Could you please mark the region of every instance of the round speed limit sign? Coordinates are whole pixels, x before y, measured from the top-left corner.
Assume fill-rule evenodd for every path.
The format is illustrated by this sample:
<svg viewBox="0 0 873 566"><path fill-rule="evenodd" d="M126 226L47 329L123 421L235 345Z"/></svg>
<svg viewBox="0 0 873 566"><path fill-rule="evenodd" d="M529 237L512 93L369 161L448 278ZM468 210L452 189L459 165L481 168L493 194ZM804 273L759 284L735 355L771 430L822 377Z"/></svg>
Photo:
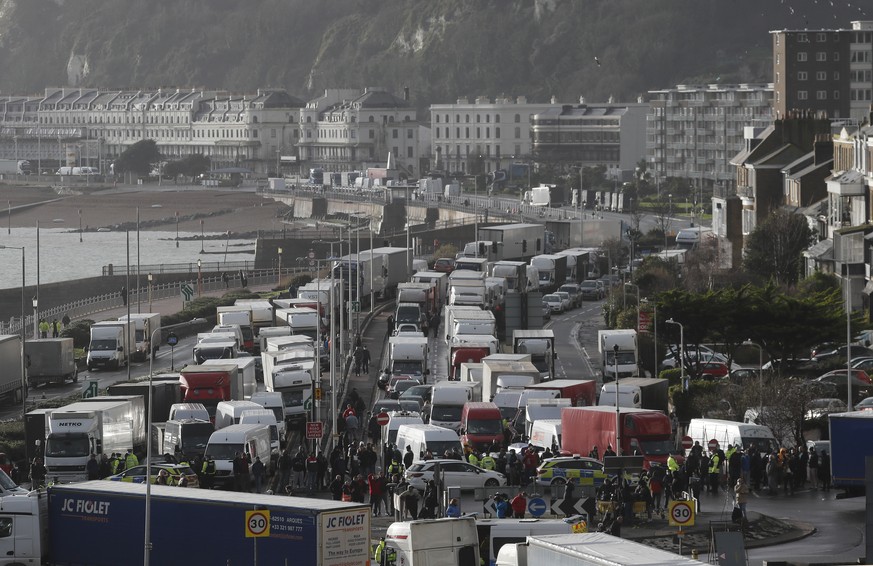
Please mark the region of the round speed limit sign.
<svg viewBox="0 0 873 566"><path fill-rule="evenodd" d="M258 510L256 511L246 511L245 537L249 538L258 537L269 537L270 513L268 510Z"/></svg>
<svg viewBox="0 0 873 566"><path fill-rule="evenodd" d="M669 524L672 526L693 526L695 517L694 514L694 507L693 502L687 501L670 501L668 512L669 518Z"/></svg>

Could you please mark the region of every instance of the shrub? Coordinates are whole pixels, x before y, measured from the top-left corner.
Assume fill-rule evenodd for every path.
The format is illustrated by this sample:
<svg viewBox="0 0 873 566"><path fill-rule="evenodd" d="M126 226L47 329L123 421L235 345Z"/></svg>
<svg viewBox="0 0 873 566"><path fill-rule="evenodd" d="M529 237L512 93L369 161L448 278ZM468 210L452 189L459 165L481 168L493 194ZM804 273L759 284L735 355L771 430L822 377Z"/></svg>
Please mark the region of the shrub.
<svg viewBox="0 0 873 566"><path fill-rule="evenodd" d="M69 337L73 338L75 348L81 349L87 347L90 341L90 328L94 323L94 321L90 319L83 319L71 323L67 328L63 329L60 335L62 337Z"/></svg>

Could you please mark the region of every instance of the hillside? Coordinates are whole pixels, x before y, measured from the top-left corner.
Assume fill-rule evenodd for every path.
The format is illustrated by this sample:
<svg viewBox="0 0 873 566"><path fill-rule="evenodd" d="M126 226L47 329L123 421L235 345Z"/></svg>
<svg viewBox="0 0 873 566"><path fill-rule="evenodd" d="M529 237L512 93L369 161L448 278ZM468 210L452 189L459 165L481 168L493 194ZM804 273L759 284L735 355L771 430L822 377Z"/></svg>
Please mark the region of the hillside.
<svg viewBox="0 0 873 566"><path fill-rule="evenodd" d="M627 102L648 91L694 81L747 82L772 80L770 29L849 27L851 21L868 17L846 2L817 0L503 0L112 0L0 0L0 91L22 93L40 92L44 87L68 85L68 67L82 71L81 85L106 88L197 87L243 92L262 87L283 87L305 99L327 87L387 86L397 92L409 85L415 103L422 107L434 102L450 103L462 95L525 95L532 99L605 101L610 95Z"/></svg>

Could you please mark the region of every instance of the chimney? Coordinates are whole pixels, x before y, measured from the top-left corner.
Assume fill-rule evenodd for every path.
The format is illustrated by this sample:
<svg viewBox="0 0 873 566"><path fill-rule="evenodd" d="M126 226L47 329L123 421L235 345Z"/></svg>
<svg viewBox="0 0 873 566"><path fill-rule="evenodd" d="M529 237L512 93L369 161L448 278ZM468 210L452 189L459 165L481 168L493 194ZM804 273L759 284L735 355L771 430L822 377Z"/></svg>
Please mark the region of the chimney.
<svg viewBox="0 0 873 566"><path fill-rule="evenodd" d="M408 86L405 86L403 90L403 97L404 101L409 102L410 98L410 91Z"/></svg>
<svg viewBox="0 0 873 566"><path fill-rule="evenodd" d="M833 142L830 136L826 134L817 134L815 138L814 147L814 163L817 165L833 159L834 155L834 149Z"/></svg>

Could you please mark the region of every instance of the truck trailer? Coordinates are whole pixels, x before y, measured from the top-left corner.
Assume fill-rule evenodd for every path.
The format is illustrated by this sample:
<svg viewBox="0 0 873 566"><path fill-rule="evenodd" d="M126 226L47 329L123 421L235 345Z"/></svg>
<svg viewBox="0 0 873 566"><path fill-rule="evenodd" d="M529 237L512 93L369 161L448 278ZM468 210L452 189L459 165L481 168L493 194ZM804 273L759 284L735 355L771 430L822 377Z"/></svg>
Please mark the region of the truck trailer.
<svg viewBox="0 0 873 566"><path fill-rule="evenodd" d="M158 351L161 341L161 317L160 313L139 313L118 317L121 322L130 321L134 327L134 343L131 348L131 358L135 360L142 361L146 360ZM155 341L151 342L154 335Z"/></svg>
<svg viewBox="0 0 873 566"><path fill-rule="evenodd" d="M833 487L843 488L851 492L861 489L865 486L865 461L868 456L873 456L873 411L866 410L843 413L832 413L828 415L830 426L831 458L831 470Z"/></svg>
<svg viewBox="0 0 873 566"><path fill-rule="evenodd" d="M72 338L45 338L34 340L26 340L25 345L25 350L28 384L33 387L50 383L63 383L68 379L75 383L78 379L78 371L74 356L74 344Z"/></svg>
<svg viewBox="0 0 873 566"><path fill-rule="evenodd" d="M618 406L623 407L630 407L655 410L668 414L668 393L669 383L667 379L653 378L642 378L630 377L620 379L616 382L607 383L602 386L599 401L599 405L606 405L614 407L616 403L616 386L618 389Z"/></svg>
<svg viewBox="0 0 873 566"><path fill-rule="evenodd" d="M370 564L370 514L367 505L322 500L171 487L156 485L150 487L150 564L248 564L256 554L256 563L366 566ZM73 485L57 485L0 503L0 518L16 524L9 551L3 556L21 564L87 564L95 566L142 565L144 560L146 485L118 482L92 481ZM208 544L180 544L179 533L197 534L210 540ZM83 541L101 541L99 550Z"/></svg>
<svg viewBox="0 0 873 566"><path fill-rule="evenodd" d="M526 542L505 544L500 549L496 558L495 566L536 566L544 564L555 566L648 566L656 564L660 566L703 566L705 563L667 551L600 532L528 536Z"/></svg>
<svg viewBox="0 0 873 566"><path fill-rule="evenodd" d="M540 370L542 379L549 380L554 378L554 361L557 356L555 348L555 340L554 331L550 329L542 330L530 330L518 329L513 331L512 352L519 354L530 354L531 362Z"/></svg>
<svg viewBox="0 0 873 566"><path fill-rule="evenodd" d="M598 348L601 358L601 370L604 383L627 377L639 376L638 359L638 347L636 330L631 329L618 329L614 330L598 330Z"/></svg>
<svg viewBox="0 0 873 566"><path fill-rule="evenodd" d="M479 239L502 243L502 260L526 261L541 252L536 247L537 240L545 241L545 225L539 224L516 223L479 228Z"/></svg>
<svg viewBox="0 0 873 566"><path fill-rule="evenodd" d="M494 395L498 392L498 381L504 378L510 378L504 382L508 382L517 377L522 378L527 378L528 383L541 383L540 371L530 362L503 361L482 359L483 364L482 383L482 390L483 399L491 400Z"/></svg>
<svg viewBox="0 0 873 566"><path fill-rule="evenodd" d="M221 401L235 399L243 399L244 387L236 364L227 364L223 365L188 365L180 371L179 381L182 399L183 403L202 403L209 413L210 419L214 420L217 404Z"/></svg>

